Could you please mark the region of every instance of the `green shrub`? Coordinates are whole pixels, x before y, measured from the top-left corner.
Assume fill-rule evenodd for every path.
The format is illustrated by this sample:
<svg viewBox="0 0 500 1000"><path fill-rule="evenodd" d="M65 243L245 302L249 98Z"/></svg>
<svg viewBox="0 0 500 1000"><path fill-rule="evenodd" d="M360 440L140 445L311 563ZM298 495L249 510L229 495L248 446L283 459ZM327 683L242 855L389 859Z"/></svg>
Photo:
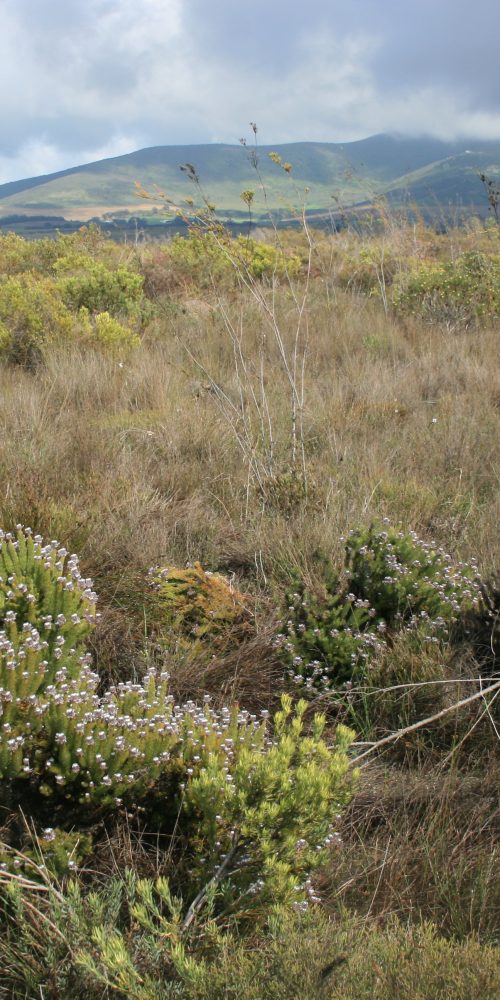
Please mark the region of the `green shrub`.
<svg viewBox="0 0 500 1000"><path fill-rule="evenodd" d="M354 678L364 674L366 665L372 655L380 651L384 645L384 636L376 629L375 612L364 600L357 600L354 595L348 595L342 590L339 579L327 565L325 569L325 583L321 593L312 592L298 578L293 592L286 593L288 619L282 624L283 631L276 636L276 645L292 683L306 690L337 688L351 683Z"/></svg>
<svg viewBox="0 0 500 1000"><path fill-rule="evenodd" d="M95 608L96 596L92 589L92 581L81 577L77 555L71 555L55 541L45 544L40 536L18 526L15 533L0 532L0 610L2 685L0 699L3 703L4 717L15 711L15 699L28 697L43 690L54 682L57 671L63 666L66 672L73 677L78 673L81 655L91 628L96 619ZM41 671L39 678L27 669L38 660ZM13 669L16 661L19 668L19 674Z"/></svg>
<svg viewBox="0 0 500 1000"><path fill-rule="evenodd" d="M105 354L120 358L125 357L140 346L141 341L137 332L122 323L107 312L98 313L90 317L87 308L82 307L79 312L79 318L84 337L93 347L103 350Z"/></svg>
<svg viewBox="0 0 500 1000"><path fill-rule="evenodd" d="M117 806L142 807L149 828L179 841L184 888L189 900L220 870L223 908L259 911L273 899L301 903L308 893L307 875L319 864L334 833L337 813L349 799L352 784L347 753L352 733L339 726L335 743L328 749L322 738L324 718L316 716L309 735L303 732L304 701L292 713L291 700L285 696L272 732L264 714L261 720L238 708L215 711L209 703L177 705L168 691L168 675L149 670L142 683L121 683L99 695L97 677L79 648L95 598L88 582L80 579L76 557L68 558L55 542L47 546L21 529L15 539L5 536L0 552L4 574L2 583L4 632L0 633L0 700L2 723L0 730L0 773L3 803L13 811L20 808L37 824L49 822L62 830L87 826L98 817L112 814Z"/></svg>
<svg viewBox="0 0 500 1000"><path fill-rule="evenodd" d="M0 940L2 986L15 997L56 995L63 1000L97 1000L114 995L135 1000L304 1000L416 1000L468 1000L475 995L484 1000L496 1000L500 987L498 951L471 938L460 942L445 939L431 923L409 927L390 919L384 927L346 915L331 921L318 906L303 913L273 912L264 930L245 938L232 928L223 932L215 920L205 917L194 930L182 931L178 902L163 878L153 884L125 871L121 877L114 875L90 890L72 879L62 891L49 884L45 892L11 881L0 896L4 932Z"/></svg>
<svg viewBox="0 0 500 1000"><path fill-rule="evenodd" d="M78 311L83 307L91 313L107 313L114 317L140 317L143 304L143 277L122 266L112 270L104 264L89 257L82 256L79 261L79 272L66 277L60 277L58 283L62 297L67 307L74 311Z"/></svg>
<svg viewBox="0 0 500 1000"><path fill-rule="evenodd" d="M462 608L472 606L479 600L479 590L477 568L473 562L467 566L461 563L454 565L451 556L443 550L418 538L415 532L406 533L386 526L380 529L373 525L366 529L354 530L349 534L346 544L346 567L348 587L358 600L368 601L375 609L377 620L382 620L390 630L417 624L423 620L432 632L457 618Z"/></svg>
<svg viewBox="0 0 500 1000"><path fill-rule="evenodd" d="M30 273L6 278L0 281L0 346L1 356L9 362L32 368L38 364L43 356L43 350L46 344L60 339L64 340L72 335L75 325L75 319L67 309L55 284L48 278L37 278Z"/></svg>
<svg viewBox="0 0 500 1000"><path fill-rule="evenodd" d="M200 227L192 230L187 237L177 235L171 242L165 252L165 256L186 279L203 284L209 284L213 281L225 278L238 279L239 276L250 280L297 274L301 267L301 260L295 255L287 255L280 249L269 244L241 236L233 240L222 227L204 230Z"/></svg>
<svg viewBox="0 0 500 1000"><path fill-rule="evenodd" d="M337 576L328 562L324 559L324 588L321 594L313 594L298 580L294 593L287 594L288 616L284 630L277 636L277 645L294 683L307 689L336 687L364 677L371 657L381 652L392 638L403 629L427 642L436 642L446 637L449 624L457 619L462 609L473 607L479 602L480 591L476 566L454 565L448 554L419 539L414 532L407 533L386 527L372 527L351 531L347 539L343 577Z"/></svg>
<svg viewBox="0 0 500 1000"><path fill-rule="evenodd" d="M426 318L432 321L448 322L468 327L482 320L492 320L500 317L500 255L474 251L463 252L455 261L445 263L423 262L414 266L407 275L401 275L395 286L393 297L393 303L397 310Z"/></svg>
<svg viewBox="0 0 500 1000"><path fill-rule="evenodd" d="M52 268L60 253L60 240L44 239L27 240L13 233L9 233L0 237L0 273L12 276L28 271L36 272L47 275L51 273Z"/></svg>

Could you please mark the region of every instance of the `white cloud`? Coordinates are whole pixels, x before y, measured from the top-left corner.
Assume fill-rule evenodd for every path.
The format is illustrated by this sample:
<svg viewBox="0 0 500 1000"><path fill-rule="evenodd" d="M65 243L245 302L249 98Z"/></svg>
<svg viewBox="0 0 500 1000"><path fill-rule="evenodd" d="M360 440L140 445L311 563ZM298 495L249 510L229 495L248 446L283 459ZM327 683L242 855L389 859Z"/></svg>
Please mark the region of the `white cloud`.
<svg viewBox="0 0 500 1000"><path fill-rule="evenodd" d="M70 166L120 155L134 151L141 144L136 137L117 134L111 138L104 146L76 151L74 162L68 164L68 156L61 148L41 139L29 140L19 148L13 156L0 155L0 184L17 179L41 176L63 170Z"/></svg>
<svg viewBox="0 0 500 1000"><path fill-rule="evenodd" d="M2 0L2 31L0 35L0 180L47 172L147 145L212 141L235 141L248 130L248 121L257 121L263 143L305 139L347 140L382 131L432 134L446 139L460 134L500 138L500 117L495 107L495 51L500 23L500 8L490 12L488 31L482 23L489 0L477 0L473 7L463 0L375 0L309 0L308 4L292 6L284 0L253 0L251 7L236 0Z"/></svg>

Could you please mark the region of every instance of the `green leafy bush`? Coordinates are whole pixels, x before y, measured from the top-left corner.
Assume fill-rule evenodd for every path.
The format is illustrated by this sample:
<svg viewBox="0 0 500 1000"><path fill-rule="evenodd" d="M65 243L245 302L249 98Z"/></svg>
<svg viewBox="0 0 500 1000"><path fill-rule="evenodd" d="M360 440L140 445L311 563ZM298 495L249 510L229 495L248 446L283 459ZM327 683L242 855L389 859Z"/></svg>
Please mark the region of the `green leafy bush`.
<svg viewBox="0 0 500 1000"><path fill-rule="evenodd" d="M77 311L83 307L91 313L107 313L115 317L125 316L136 317L140 315L143 302L143 277L123 267L109 269L104 263L82 255L80 262L80 272L59 279L59 286L64 303L73 311Z"/></svg>
<svg viewBox="0 0 500 1000"><path fill-rule="evenodd" d="M424 262L415 265L407 275L401 275L394 288L393 299L394 306L399 311L421 316L431 321L448 322L468 327L482 320L492 320L500 317L500 254L486 254L481 251L468 251L458 256L456 260L446 263Z"/></svg>
<svg viewBox="0 0 500 1000"><path fill-rule="evenodd" d="M414 532L407 533L386 527L372 527L351 531L346 541L345 565L342 577L335 573L328 560L324 560L324 588L321 594L311 593L299 580L293 593L287 594L288 616L284 630L277 636L277 645L294 683L307 689L336 687L365 676L370 659L382 651L395 634L404 629L411 634L418 634L424 641L437 642L446 636L449 624L457 619L462 609L476 605L480 595L476 565L455 565L448 554L419 539Z"/></svg>
<svg viewBox="0 0 500 1000"><path fill-rule="evenodd" d="M29 273L16 276L0 279L0 355L9 362L33 368L41 361L45 345L60 339L64 340L71 336L75 327L75 319L66 307L56 286L49 278L38 278Z"/></svg>

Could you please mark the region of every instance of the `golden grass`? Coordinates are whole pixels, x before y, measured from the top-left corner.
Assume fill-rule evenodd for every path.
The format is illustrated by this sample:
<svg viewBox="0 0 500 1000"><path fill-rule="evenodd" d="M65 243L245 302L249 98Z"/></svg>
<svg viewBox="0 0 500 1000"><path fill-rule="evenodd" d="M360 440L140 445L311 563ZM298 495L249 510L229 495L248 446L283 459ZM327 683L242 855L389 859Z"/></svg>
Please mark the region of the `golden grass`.
<svg viewBox="0 0 500 1000"><path fill-rule="evenodd" d="M299 456L294 469L291 391L276 336L278 330L288 359L293 356L304 278L275 287L221 287L150 289L158 311L138 352L122 364L85 350L53 346L37 373L0 369L0 523L6 528L21 522L77 551L100 596L102 620L93 643L100 668L118 676L133 675L151 654L145 581L150 566L194 563L234 576L235 585L254 595L255 625L251 638L209 662L178 658L172 668L175 695L195 698L208 689L218 702L233 698L252 708L275 705L282 679L270 645L284 590L296 569L314 585L318 548L340 562L343 536L351 527L384 517L444 546L457 559L477 558L484 579L495 576L499 563L500 384L498 378L498 329L454 330L387 313L380 298L340 288L337 278L341 255L354 252L351 234L320 243L300 322L298 346L304 357L304 404L298 416ZM415 744L405 764L399 757L367 770L345 826L345 849L325 877L325 894L372 917L396 913L405 920L428 917L453 934L473 932L492 938L498 925L490 855L495 841L493 775L499 773L488 738L483 763L478 749L453 772L429 743ZM447 238L400 230L387 237L402 262L406 252L449 255L491 236L467 231ZM290 497L294 479L305 475L308 493ZM459 668L452 658L440 676L450 679Z"/></svg>

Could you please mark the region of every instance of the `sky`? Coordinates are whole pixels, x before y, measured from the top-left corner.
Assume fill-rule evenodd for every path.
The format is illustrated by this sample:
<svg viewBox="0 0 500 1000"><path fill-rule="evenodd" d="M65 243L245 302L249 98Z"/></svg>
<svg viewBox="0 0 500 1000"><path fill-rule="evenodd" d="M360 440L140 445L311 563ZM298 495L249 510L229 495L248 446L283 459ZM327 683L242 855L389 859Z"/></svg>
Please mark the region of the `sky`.
<svg viewBox="0 0 500 1000"><path fill-rule="evenodd" d="M257 122L259 141L265 144L307 140L344 142L383 132L453 138L500 138L500 75L498 68L500 5L497 0L333 0L0 0L0 182L38 175L153 145L237 141L251 136L250 122Z"/></svg>

